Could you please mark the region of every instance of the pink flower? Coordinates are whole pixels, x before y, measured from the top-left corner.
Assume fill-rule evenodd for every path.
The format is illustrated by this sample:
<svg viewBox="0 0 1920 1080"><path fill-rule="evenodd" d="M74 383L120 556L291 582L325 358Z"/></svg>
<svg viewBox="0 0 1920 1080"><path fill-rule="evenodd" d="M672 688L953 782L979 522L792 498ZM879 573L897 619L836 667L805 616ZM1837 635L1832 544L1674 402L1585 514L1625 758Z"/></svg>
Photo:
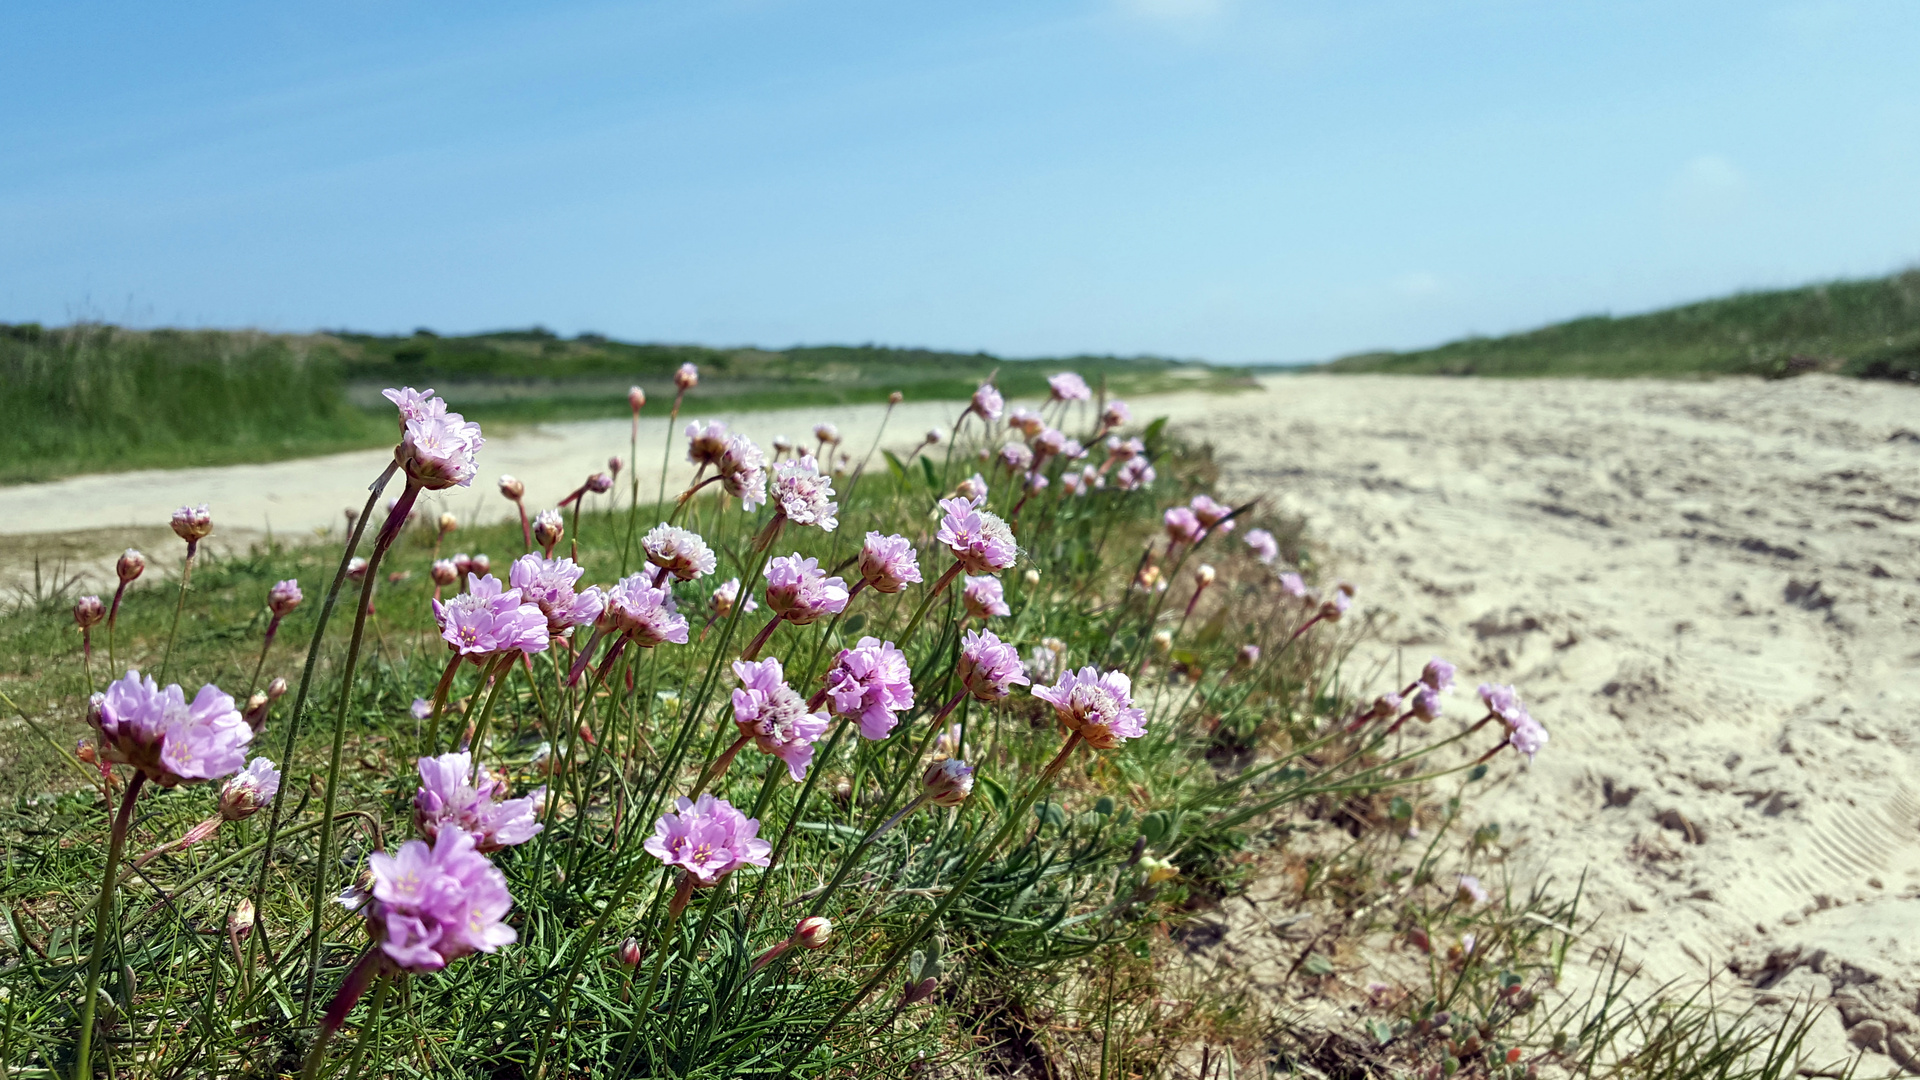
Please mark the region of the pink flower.
<svg viewBox="0 0 1920 1080"><path fill-rule="evenodd" d="M431 716L433 709L432 702L425 698L416 698L410 707L409 714L418 720L426 720Z"/></svg>
<svg viewBox="0 0 1920 1080"><path fill-rule="evenodd" d="M945 807L958 806L970 796L974 783L973 769L964 761L954 758L947 758L931 763L922 776L923 793L929 803Z"/></svg>
<svg viewBox="0 0 1920 1080"><path fill-rule="evenodd" d="M537 821L546 790L543 786L518 799L504 799L508 789L504 779L482 769L476 787L471 753L461 752L420 758L416 765L422 781L415 798L414 824L417 832L430 843L435 842L443 828L451 826L471 834L477 851L487 853L525 842L544 829Z"/></svg>
<svg viewBox="0 0 1920 1080"><path fill-rule="evenodd" d="M644 406L646 402L646 396L642 387L635 385L628 390L628 398L630 409L633 413L638 413Z"/></svg>
<svg viewBox="0 0 1920 1080"><path fill-rule="evenodd" d="M998 456L1001 466L1011 473L1025 472L1033 466L1034 454L1026 445L1016 442L1008 442L1001 447Z"/></svg>
<svg viewBox="0 0 1920 1080"><path fill-rule="evenodd" d="M689 873L698 885L711 886L736 869L749 865L767 867L772 845L756 837L760 822L746 817L726 801L704 793L696 803L683 797L676 800L677 813L664 814L657 822L655 834L644 843L645 850L669 866L679 866Z"/></svg>
<svg viewBox="0 0 1920 1080"><path fill-rule="evenodd" d="M438 586L442 588L453 585L459 580L459 570L455 559L441 559L433 562L430 567L430 579Z"/></svg>
<svg viewBox="0 0 1920 1080"><path fill-rule="evenodd" d="M975 699L984 702L997 702L1009 696L1014 685L1031 685L1014 645L1003 642L990 631L967 631L964 637L957 669L962 684Z"/></svg>
<svg viewBox="0 0 1920 1080"><path fill-rule="evenodd" d="M1236 523L1228 518L1233 508L1221 504L1206 494L1195 495L1189 506L1202 527L1206 530L1211 531L1217 528L1223 533L1232 531Z"/></svg>
<svg viewBox="0 0 1920 1080"><path fill-rule="evenodd" d="M1083 378L1076 373L1070 372L1062 372L1047 379L1050 389L1051 400L1066 402L1091 400L1092 395L1091 390Z"/></svg>
<svg viewBox="0 0 1920 1080"><path fill-rule="evenodd" d="M266 757L255 757L246 769L228 779L223 786L218 801L219 814L223 820L240 820L269 805L275 797L281 785L281 774Z"/></svg>
<svg viewBox="0 0 1920 1080"><path fill-rule="evenodd" d="M1250 530L1243 540L1262 564L1270 564L1277 558L1279 551L1277 542L1269 531L1257 528Z"/></svg>
<svg viewBox="0 0 1920 1080"><path fill-rule="evenodd" d="M870 740L884 739L897 724L897 714L912 707L914 700L910 668L904 654L894 645L869 636L861 638L855 648L841 650L825 678L827 699L832 715L857 718L861 736Z"/></svg>
<svg viewBox="0 0 1920 1080"><path fill-rule="evenodd" d="M984 420L990 422L997 421L1004 411L1004 401L997 389L990 383L981 383L972 396L969 411L978 415Z"/></svg>
<svg viewBox="0 0 1920 1080"><path fill-rule="evenodd" d="M1526 754L1531 761L1550 739L1547 730L1529 715L1524 715L1520 722L1510 726L1508 741L1518 752Z"/></svg>
<svg viewBox="0 0 1920 1080"><path fill-rule="evenodd" d="M1239 654L1240 661L1244 664L1250 666L1258 662L1262 654L1261 648L1258 644L1248 643L1241 646Z"/></svg>
<svg viewBox="0 0 1920 1080"><path fill-rule="evenodd" d="M727 449L729 438L725 424L719 421L710 422L695 420L684 429L689 443L688 461L700 466L716 466Z"/></svg>
<svg viewBox="0 0 1920 1080"><path fill-rule="evenodd" d="M789 556L771 558L765 570L767 604L777 615L797 625L808 625L824 615L837 614L844 609L850 597L843 580L838 577L829 577L814 558L802 556L797 552Z"/></svg>
<svg viewBox="0 0 1920 1080"><path fill-rule="evenodd" d="M1042 473L1035 471L1027 475L1025 485L1029 492L1036 493L1043 491L1050 485L1049 478Z"/></svg>
<svg viewBox="0 0 1920 1080"><path fill-rule="evenodd" d="M1063 443L1059 454L1068 461L1075 461L1088 457L1088 450L1077 440L1068 437Z"/></svg>
<svg viewBox="0 0 1920 1080"><path fill-rule="evenodd" d="M963 600L965 608L969 614L977 618L985 618L1011 615L1010 607L1005 603L1003 585L997 577L968 575L964 577Z"/></svg>
<svg viewBox="0 0 1920 1080"><path fill-rule="evenodd" d="M172 514L170 523L172 530L193 548L213 530L209 507L206 503L195 507L181 507Z"/></svg>
<svg viewBox="0 0 1920 1080"><path fill-rule="evenodd" d="M227 775L241 769L253 731L236 708L232 698L211 684L204 685L189 705L177 683L161 689L150 676L143 679L136 670L129 670L125 676L91 698L91 719L99 734L100 753L108 761L128 764L166 788Z"/></svg>
<svg viewBox="0 0 1920 1080"><path fill-rule="evenodd" d="M1044 421L1038 412L1024 407L1016 407L1007 414L1007 421L1010 426L1021 431L1027 438L1032 438L1044 429Z"/></svg>
<svg viewBox="0 0 1920 1080"><path fill-rule="evenodd" d="M966 500L974 507L983 506L987 500L990 486L980 473L976 473L956 485L956 497Z"/></svg>
<svg viewBox="0 0 1920 1080"><path fill-rule="evenodd" d="M814 753L812 743L828 730L829 721L826 716L809 712L804 699L785 682L781 663L776 657L757 661L735 661L731 667L743 686L732 693L734 720L743 736L751 738L756 746L786 763L792 780L803 780Z"/></svg>
<svg viewBox="0 0 1920 1080"><path fill-rule="evenodd" d="M663 643L686 644L688 640L688 621L679 614L671 593L667 588L654 588L650 583L651 574L643 570L621 580L607 592L605 606L599 621L602 628L628 636L640 647L651 648Z"/></svg>
<svg viewBox="0 0 1920 1080"><path fill-rule="evenodd" d="M1117 399L1110 399L1102 413L1101 422L1104 427L1111 428L1121 427L1131 422L1132 416L1130 408L1124 401Z"/></svg>
<svg viewBox="0 0 1920 1080"><path fill-rule="evenodd" d="M831 533L837 526L837 504L833 500L834 492L830 478L822 474L814 457L809 454L802 454L795 458L776 464L770 488L771 501L777 512L796 524L815 526Z"/></svg>
<svg viewBox="0 0 1920 1080"><path fill-rule="evenodd" d="M269 608L275 616L282 617L296 608L304 599L297 579L288 579L277 582L269 591Z"/></svg>
<svg viewBox="0 0 1920 1080"><path fill-rule="evenodd" d="M1423 686L1412 695L1410 706L1413 715L1426 722L1436 719L1442 714L1442 702L1437 691L1430 686Z"/></svg>
<svg viewBox="0 0 1920 1080"><path fill-rule="evenodd" d="M1032 695L1053 705L1057 715L1068 728L1082 735L1088 744L1097 749L1110 749L1145 733L1143 710L1133 706L1130 695L1131 684L1128 675L1115 671L1103 673L1089 665L1078 672L1066 671L1054 687L1033 689Z"/></svg>
<svg viewBox="0 0 1920 1080"><path fill-rule="evenodd" d="M1060 454L1065 450L1068 440L1062 432L1050 428L1043 431L1033 440L1032 447L1036 464L1042 463L1047 459Z"/></svg>
<svg viewBox="0 0 1920 1080"><path fill-rule="evenodd" d="M717 567L716 557L704 540L697 533L663 523L648 532L642 540L644 554L650 563L667 571L677 580L688 581L712 573Z"/></svg>
<svg viewBox="0 0 1920 1080"><path fill-rule="evenodd" d="M1115 473L1114 483L1116 488L1123 491L1132 491L1142 487L1152 485L1158 477L1155 471L1144 456L1129 457Z"/></svg>
<svg viewBox="0 0 1920 1080"><path fill-rule="evenodd" d="M697 387L699 380L699 374L697 366L691 362L684 362L676 371L674 379L677 388L682 391Z"/></svg>
<svg viewBox="0 0 1920 1080"><path fill-rule="evenodd" d="M1086 494L1085 477L1079 472L1067 471L1061 478L1063 490L1069 494L1078 496Z"/></svg>
<svg viewBox="0 0 1920 1080"><path fill-rule="evenodd" d="M1018 548L1010 528L995 514L977 508L965 499L951 498L938 503L944 515L935 538L949 549L968 573L995 573L1013 566L1017 558Z"/></svg>
<svg viewBox="0 0 1920 1080"><path fill-rule="evenodd" d="M375 851L368 859L372 880L372 903L367 907L368 930L389 960L404 970L417 973L435 971L472 952L491 952L518 939L516 932L502 921L513 903L503 873L475 849L473 837L462 829L442 830L431 847L420 840L407 841L394 856Z"/></svg>
<svg viewBox="0 0 1920 1080"><path fill-rule="evenodd" d="M1458 879L1458 891L1465 896L1474 904L1483 904L1487 902L1490 895L1475 876L1462 874Z"/></svg>
<svg viewBox="0 0 1920 1080"><path fill-rule="evenodd" d="M106 616L106 608L99 596L95 595L81 596L76 602L73 609L74 622L82 629L87 629L101 622Z"/></svg>
<svg viewBox="0 0 1920 1080"><path fill-rule="evenodd" d="M730 615L738 598L741 583L738 577L731 579L714 590L709 601L709 609L715 619L724 618ZM758 609L758 603L749 595L745 602L744 613L750 613Z"/></svg>
<svg viewBox="0 0 1920 1080"><path fill-rule="evenodd" d="M1194 511L1186 507L1174 507L1165 511L1163 518L1166 533L1171 544L1192 544L1197 542L1205 533Z"/></svg>
<svg viewBox="0 0 1920 1080"><path fill-rule="evenodd" d="M736 435L728 440L726 447L716 464L723 490L729 495L742 500L743 508L750 512L766 501L766 465L764 454L756 444L743 435Z"/></svg>
<svg viewBox="0 0 1920 1080"><path fill-rule="evenodd" d="M479 424L466 421L460 414L446 411L445 403L434 399L426 415L405 417L401 444L396 449L396 458L412 483L429 491L469 485L477 470L475 455L484 443Z"/></svg>
<svg viewBox="0 0 1920 1080"><path fill-rule="evenodd" d="M564 519L557 509L542 510L536 515L531 530L534 541L550 551L564 535Z"/></svg>
<svg viewBox="0 0 1920 1080"><path fill-rule="evenodd" d="M594 623L599 617L606 601L597 586L576 594L575 589L584 570L569 558L549 559L529 552L513 562L509 568L509 583L520 592L522 601L534 604L544 614L550 638L563 634L574 627Z"/></svg>
<svg viewBox="0 0 1920 1080"><path fill-rule="evenodd" d="M1308 590L1301 575L1295 572L1283 572L1278 579L1281 587L1284 592L1294 597L1303 599L1308 596Z"/></svg>
<svg viewBox="0 0 1920 1080"><path fill-rule="evenodd" d="M829 444L838 444L841 440L841 436L836 426L830 423L815 424L813 431L815 437L818 442Z"/></svg>
<svg viewBox="0 0 1920 1080"><path fill-rule="evenodd" d="M432 388L420 392L408 386L397 389L386 389L381 394L397 407L399 427L404 435L408 421L429 419L446 415L448 405L436 395Z"/></svg>
<svg viewBox="0 0 1920 1080"><path fill-rule="evenodd" d="M884 536L876 531L869 531L866 535L859 562L860 571L868 586L879 592L889 594L897 593L908 584L922 582L922 577L917 562L917 557L912 542L899 534Z"/></svg>
<svg viewBox="0 0 1920 1080"><path fill-rule="evenodd" d="M1457 670L1455 665L1435 656L1423 668L1420 681L1436 691L1445 691L1453 684Z"/></svg>
<svg viewBox="0 0 1920 1080"><path fill-rule="evenodd" d="M1136 437L1123 440L1117 435L1107 437L1105 445L1111 460L1125 461L1145 454L1145 447L1143 441Z"/></svg>
<svg viewBox="0 0 1920 1080"><path fill-rule="evenodd" d="M469 573L466 592L444 601L431 601L443 637L456 652L479 663L508 651L518 651L529 655L545 651L549 644L548 618L538 605L523 602L520 589L503 589L501 581L489 574L483 577Z"/></svg>

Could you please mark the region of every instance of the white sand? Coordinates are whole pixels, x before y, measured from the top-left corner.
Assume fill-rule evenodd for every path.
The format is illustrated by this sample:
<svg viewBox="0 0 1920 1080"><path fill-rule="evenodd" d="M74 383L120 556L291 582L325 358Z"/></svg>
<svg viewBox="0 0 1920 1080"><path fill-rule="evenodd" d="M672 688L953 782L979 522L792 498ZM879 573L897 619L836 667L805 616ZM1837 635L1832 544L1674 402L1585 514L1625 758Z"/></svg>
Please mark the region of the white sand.
<svg viewBox="0 0 1920 1080"><path fill-rule="evenodd" d="M1549 875L1567 889L1586 871L1587 909L1653 980L1709 976L1773 1002L1811 991L1846 1006L1822 1023L1817 1051L1841 1054L1851 1037L1920 1069L1920 956L1914 944L1920 892L1920 395L1908 388L1813 376L1784 383L1516 381L1310 376L1267 379L1265 392L1224 399L1182 394L1135 405L1142 418L1164 413L1219 448L1234 495L1263 494L1300 513L1364 603L1399 615L1367 660L1384 667L1376 691L1437 652L1461 664L1463 681L1516 682L1553 739L1537 762L1474 806L1519 847L1512 864L1518 887ZM222 525L300 532L334 525L382 464L380 452L262 466L97 477L0 490L0 532L59 531L158 521L183 502L211 501ZM496 440L485 449L483 484L441 501L464 518L507 511L491 482L503 470L527 480L532 508L550 504L628 443L625 422L551 426ZM805 434L816 419L838 422L857 457L871 440L881 409L860 407L727 417L756 438ZM951 423L953 407L910 405L896 411L887 442L905 449L930 425ZM653 484L663 420L642 424L643 483ZM1448 700L1455 716L1471 709L1470 688ZM1895 1064L1876 1051L1867 1072Z"/></svg>

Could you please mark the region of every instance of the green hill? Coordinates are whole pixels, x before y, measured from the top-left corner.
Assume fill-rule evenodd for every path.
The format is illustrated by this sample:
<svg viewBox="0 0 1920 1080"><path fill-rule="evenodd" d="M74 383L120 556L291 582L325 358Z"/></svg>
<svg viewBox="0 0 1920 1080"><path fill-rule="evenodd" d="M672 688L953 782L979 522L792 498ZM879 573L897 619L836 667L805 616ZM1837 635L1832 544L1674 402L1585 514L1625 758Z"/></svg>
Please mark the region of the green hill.
<svg viewBox="0 0 1920 1080"><path fill-rule="evenodd" d="M1778 378L1821 370L1866 377L1920 381L1920 269L1885 278L1834 282L1785 290L1745 293L1633 316L1590 316L1502 337L1474 337L1418 351L1369 353L1340 358L1319 367L1332 372L1508 376L1577 376L1602 377L1752 374Z"/></svg>

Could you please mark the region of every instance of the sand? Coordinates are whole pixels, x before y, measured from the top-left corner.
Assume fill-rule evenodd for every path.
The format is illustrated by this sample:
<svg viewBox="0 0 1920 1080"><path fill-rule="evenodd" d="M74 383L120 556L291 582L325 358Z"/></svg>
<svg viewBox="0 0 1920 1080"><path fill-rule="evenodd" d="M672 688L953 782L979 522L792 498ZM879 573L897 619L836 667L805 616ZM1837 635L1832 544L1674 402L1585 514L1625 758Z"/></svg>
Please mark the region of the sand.
<svg viewBox="0 0 1920 1080"><path fill-rule="evenodd" d="M1305 517L1329 564L1360 587L1360 602L1396 616L1351 670L1379 672L1373 691L1437 653L1459 662L1463 680L1517 683L1553 741L1531 767L1506 757L1473 812L1501 825L1516 888L1549 878L1568 890L1586 873L1586 911L1652 981L1714 979L1728 996L1776 1010L1807 994L1836 1005L1816 1030L1815 1056L1867 1047L1866 1073L1920 1068L1920 689L1920 398L1909 388L1812 376L1787 382L1512 381L1303 376L1266 379L1263 391L1227 398L1179 395L1135 403L1138 416L1171 415L1184 433L1217 445L1232 495L1262 495ZM261 466L94 477L0 490L0 533L55 533L157 522L183 502L211 501L228 537L268 524L284 534L334 527L382 462L379 452ZM468 519L507 511L490 482L502 470L528 481L531 506L547 505L628 443L626 423L538 427L488 444L483 485L436 502ZM883 411L870 406L726 417L760 440L832 420L863 454ZM952 406L905 405L893 415L887 442L904 450L930 425L951 423ZM640 458L658 463L663 420L643 424ZM1455 717L1472 709L1470 688L1448 699Z"/></svg>

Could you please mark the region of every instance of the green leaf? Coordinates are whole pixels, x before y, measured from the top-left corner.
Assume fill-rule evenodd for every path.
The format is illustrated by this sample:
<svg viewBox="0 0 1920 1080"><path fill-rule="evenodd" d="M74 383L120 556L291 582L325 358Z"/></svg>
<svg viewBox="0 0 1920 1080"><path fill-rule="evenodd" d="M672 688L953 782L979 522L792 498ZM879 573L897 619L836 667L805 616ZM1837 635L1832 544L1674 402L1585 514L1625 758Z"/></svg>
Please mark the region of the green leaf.
<svg viewBox="0 0 1920 1080"><path fill-rule="evenodd" d="M987 795L998 813L1003 814L1007 811L1009 798L1005 788L991 776L976 776L976 783Z"/></svg>
<svg viewBox="0 0 1920 1080"><path fill-rule="evenodd" d="M907 479L905 465L892 451L883 449L882 452L886 460L888 468L896 480L904 484Z"/></svg>
<svg viewBox="0 0 1920 1080"><path fill-rule="evenodd" d="M1405 821L1411 818L1413 811L1411 803L1403 797L1395 796L1390 803L1389 812L1392 819L1398 821Z"/></svg>
<svg viewBox="0 0 1920 1080"><path fill-rule="evenodd" d="M1140 959L1147 959L1151 952L1150 943L1144 938L1137 938L1128 943L1127 948L1132 955Z"/></svg>
<svg viewBox="0 0 1920 1080"><path fill-rule="evenodd" d="M1485 777L1488 771L1488 766L1484 764L1480 764L1473 767L1470 771L1467 778L1468 782L1478 781Z"/></svg>
<svg viewBox="0 0 1920 1080"><path fill-rule="evenodd" d="M1142 835L1146 837L1149 844L1157 845L1167 838L1172 829L1173 816L1164 811L1155 811L1142 818L1140 829Z"/></svg>
<svg viewBox="0 0 1920 1080"><path fill-rule="evenodd" d="M841 633L849 636L858 633L865 627L867 620L865 613L857 613L846 620Z"/></svg>
<svg viewBox="0 0 1920 1080"><path fill-rule="evenodd" d="M1093 812L1102 816L1109 816L1114 812L1115 804L1111 797L1103 796L1094 803Z"/></svg>
<svg viewBox="0 0 1920 1080"><path fill-rule="evenodd" d="M907 967L908 982L919 982L923 977L922 973L927 963L927 954L920 950L914 950L910 956Z"/></svg>
<svg viewBox="0 0 1920 1080"><path fill-rule="evenodd" d="M1043 802L1035 807L1035 815L1041 822L1063 828L1067 819L1064 809L1058 803L1050 802Z"/></svg>
<svg viewBox="0 0 1920 1080"><path fill-rule="evenodd" d="M1369 1030L1379 1045L1385 1045L1393 1039L1393 1031L1389 1024L1380 1020L1375 1020L1368 1023Z"/></svg>
<svg viewBox="0 0 1920 1080"><path fill-rule="evenodd" d="M1323 954L1313 953L1308 956L1303 965L1303 969L1309 974L1317 976L1325 976L1333 973L1334 966L1331 960Z"/></svg>
<svg viewBox="0 0 1920 1080"><path fill-rule="evenodd" d="M928 490L937 494L940 490L940 483L934 467L930 458L922 455L919 459Z"/></svg>
<svg viewBox="0 0 1920 1080"><path fill-rule="evenodd" d="M1157 456L1159 441L1169 421L1169 417L1161 416L1149 423L1143 435L1143 442L1147 448L1149 456Z"/></svg>

